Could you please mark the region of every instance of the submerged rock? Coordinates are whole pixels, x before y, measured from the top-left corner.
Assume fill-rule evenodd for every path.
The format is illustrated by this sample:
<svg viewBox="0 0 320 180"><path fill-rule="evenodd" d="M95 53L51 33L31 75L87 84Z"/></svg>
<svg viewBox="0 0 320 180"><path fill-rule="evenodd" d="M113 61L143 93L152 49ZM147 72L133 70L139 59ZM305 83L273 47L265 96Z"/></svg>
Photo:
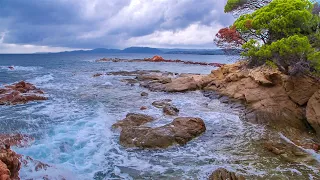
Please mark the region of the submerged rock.
<svg viewBox="0 0 320 180"><path fill-rule="evenodd" d="M185 117L181 117L174 119L172 123L159 127L154 128L148 127L136 127L138 126L125 128L121 131L120 138L120 142L123 146L128 147L151 148L166 148L175 144L184 145L189 141L205 132L206 128L203 120L199 118Z"/></svg>
<svg viewBox="0 0 320 180"><path fill-rule="evenodd" d="M306 112L307 121L310 123L313 128L317 133L319 136L320 134L320 90L313 94L313 95L310 99L307 105Z"/></svg>
<svg viewBox="0 0 320 180"><path fill-rule="evenodd" d="M23 104L31 101L46 100L49 98L43 96L44 92L36 87L30 83L27 83L23 81L20 82L12 85L5 86L5 88L0 88L0 105L8 105Z"/></svg>
<svg viewBox="0 0 320 180"><path fill-rule="evenodd" d="M143 106L139 109L142 110L146 110L149 109L145 106Z"/></svg>
<svg viewBox="0 0 320 180"><path fill-rule="evenodd" d="M102 73L97 73L92 76L94 77L99 77L103 75Z"/></svg>
<svg viewBox="0 0 320 180"><path fill-rule="evenodd" d="M163 113L167 115L173 116L177 116L179 114L179 110L176 106L169 104L167 106L166 104L163 108Z"/></svg>
<svg viewBox="0 0 320 180"><path fill-rule="evenodd" d="M209 180L245 180L245 178L241 175L237 175L233 172L231 172L223 168L220 168L216 170L210 175Z"/></svg>
<svg viewBox="0 0 320 180"><path fill-rule="evenodd" d="M141 96L147 96L150 95L146 92L143 92L142 91Z"/></svg>
<svg viewBox="0 0 320 180"><path fill-rule="evenodd" d="M144 114L128 113L125 119L121 120L111 126L114 128L120 128L122 129L127 127L140 126L149 122L151 122L155 119L151 116L145 115Z"/></svg>
<svg viewBox="0 0 320 180"><path fill-rule="evenodd" d="M152 103L153 106L159 108L163 108L167 105L170 105L172 101L171 99L165 99L161 100L155 101Z"/></svg>

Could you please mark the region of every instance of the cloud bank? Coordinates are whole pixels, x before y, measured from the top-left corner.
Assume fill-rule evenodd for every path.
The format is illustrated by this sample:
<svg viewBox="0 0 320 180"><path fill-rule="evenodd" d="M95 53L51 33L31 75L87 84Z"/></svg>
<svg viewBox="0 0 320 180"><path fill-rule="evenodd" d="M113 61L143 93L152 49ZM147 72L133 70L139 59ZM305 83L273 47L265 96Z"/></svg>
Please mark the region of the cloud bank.
<svg viewBox="0 0 320 180"><path fill-rule="evenodd" d="M1 0L0 5L0 52L27 52L35 50L46 51L56 51L74 49L88 49L100 47L111 48L124 48L130 46L148 46L155 47L214 48L212 40L216 32L222 27L230 25L233 21L233 16L223 13L223 8L226 0L115 0L40 0L30 0L26 1L16 0Z"/></svg>

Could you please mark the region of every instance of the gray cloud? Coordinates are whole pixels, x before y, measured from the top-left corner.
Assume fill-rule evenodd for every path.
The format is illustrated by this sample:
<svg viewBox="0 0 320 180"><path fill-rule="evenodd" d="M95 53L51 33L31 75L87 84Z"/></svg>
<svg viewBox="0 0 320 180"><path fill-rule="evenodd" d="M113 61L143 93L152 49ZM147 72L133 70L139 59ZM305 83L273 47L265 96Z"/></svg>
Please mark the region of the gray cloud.
<svg viewBox="0 0 320 180"><path fill-rule="evenodd" d="M40 46L54 46L74 48L117 47L125 47L131 45L135 45L166 46L167 42L148 41L147 37L160 37L159 33L166 39L170 39L171 35L175 43L170 46L179 46L179 38L182 38L184 34L192 35L192 31L201 28L201 32L206 33L206 28L212 35L210 28L214 28L214 32L219 27L230 25L233 20L232 16L223 13L223 7L226 1L214 0L117 0L54 0L30 0L26 1L18 0L0 0L0 32L6 32L2 43L15 44L28 44ZM197 46L201 46L201 42L197 42ZM192 45L192 40L187 42ZM181 43L181 46L186 46L186 44ZM208 45L207 41L202 45Z"/></svg>

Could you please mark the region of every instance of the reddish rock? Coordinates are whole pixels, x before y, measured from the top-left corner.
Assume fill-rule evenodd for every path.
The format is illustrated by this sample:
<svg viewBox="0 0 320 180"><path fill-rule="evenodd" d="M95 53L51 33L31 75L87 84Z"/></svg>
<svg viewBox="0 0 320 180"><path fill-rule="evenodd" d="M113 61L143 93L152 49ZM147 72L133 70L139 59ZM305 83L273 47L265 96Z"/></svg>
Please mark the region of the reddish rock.
<svg viewBox="0 0 320 180"><path fill-rule="evenodd" d="M0 147L3 146L7 145L12 146L22 147L29 146L32 141L33 143L34 139L34 138L30 136L21 134L0 134Z"/></svg>
<svg viewBox="0 0 320 180"><path fill-rule="evenodd" d="M149 109L145 106L143 106L139 109L142 110L146 110Z"/></svg>
<svg viewBox="0 0 320 180"><path fill-rule="evenodd" d="M165 59L160 56L156 56L158 55L154 56L155 57L151 58L151 61L159 62L160 61L165 61L163 60Z"/></svg>
<svg viewBox="0 0 320 180"><path fill-rule="evenodd" d="M47 100L47 97L41 96L39 96L45 93L30 83L27 83L23 81L20 82L12 85L5 86L5 88L1 88L0 91L0 105L9 105L22 104L26 103L30 101Z"/></svg>
<svg viewBox="0 0 320 180"><path fill-rule="evenodd" d="M0 164L5 167L3 164L5 164L10 172L10 179L17 180L19 180L19 172L21 165L20 160L19 162L20 155L19 155L14 152L7 146L6 148L0 148L0 162L3 162ZM6 178L7 176L8 175L3 176Z"/></svg>
<svg viewBox="0 0 320 180"><path fill-rule="evenodd" d="M10 180L10 174L11 176L10 171L8 168L6 164L1 161L0 162L0 180Z"/></svg>

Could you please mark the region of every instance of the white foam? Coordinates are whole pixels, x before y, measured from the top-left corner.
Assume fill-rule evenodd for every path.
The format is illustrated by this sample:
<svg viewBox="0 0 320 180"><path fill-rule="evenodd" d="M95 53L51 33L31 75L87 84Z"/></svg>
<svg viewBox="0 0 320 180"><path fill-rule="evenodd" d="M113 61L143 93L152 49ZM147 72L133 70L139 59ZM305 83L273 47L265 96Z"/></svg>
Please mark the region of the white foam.
<svg viewBox="0 0 320 180"><path fill-rule="evenodd" d="M41 76L28 80L28 82L30 82L34 84L38 84L36 85L46 83L53 80L54 79L53 74L50 73L50 74L45 75Z"/></svg>
<svg viewBox="0 0 320 180"><path fill-rule="evenodd" d="M0 66L0 68L1 70L14 71L36 71L40 69L42 69L42 67L36 66L16 66L12 65L11 67L13 67L13 69L12 70L9 68L10 66Z"/></svg>

